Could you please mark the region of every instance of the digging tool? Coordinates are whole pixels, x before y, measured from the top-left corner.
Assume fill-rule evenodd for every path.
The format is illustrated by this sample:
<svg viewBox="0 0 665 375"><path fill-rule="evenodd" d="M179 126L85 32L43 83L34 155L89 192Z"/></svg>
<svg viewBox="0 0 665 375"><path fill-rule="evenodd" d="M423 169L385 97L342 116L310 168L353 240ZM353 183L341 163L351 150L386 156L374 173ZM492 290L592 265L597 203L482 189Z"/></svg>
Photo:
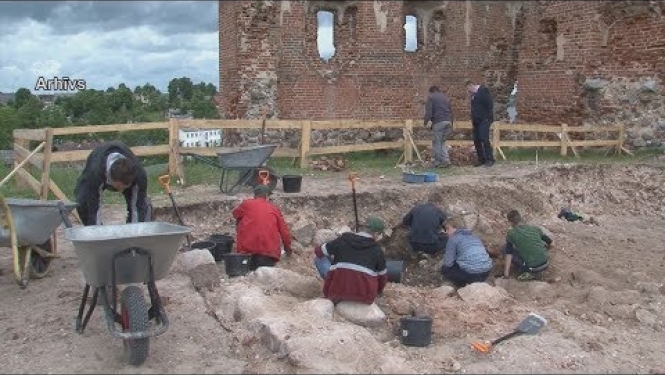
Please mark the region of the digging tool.
<svg viewBox="0 0 665 375"><path fill-rule="evenodd" d="M351 172L350 174L349 172L348 178L351 183L352 191L353 204L355 219L355 231L358 232L359 230L359 224L358 215L357 202L356 198L355 181L359 179L358 178L355 172Z"/></svg>
<svg viewBox="0 0 665 375"><path fill-rule="evenodd" d="M524 334L534 335L539 332L541 328L547 324L547 320L544 318L534 313L530 313L522 322L521 321L514 331L499 338L492 341L480 342L476 342L472 343L472 348L482 353L488 353L492 347L505 340Z"/></svg>
<svg viewBox="0 0 665 375"><path fill-rule="evenodd" d="M160 184L161 184L165 191L168 195L172 203L173 208L180 225L185 226L176 204L176 203L170 188L170 175L166 174L168 175L163 175L157 178ZM186 236L188 247L191 247L191 233Z"/></svg>

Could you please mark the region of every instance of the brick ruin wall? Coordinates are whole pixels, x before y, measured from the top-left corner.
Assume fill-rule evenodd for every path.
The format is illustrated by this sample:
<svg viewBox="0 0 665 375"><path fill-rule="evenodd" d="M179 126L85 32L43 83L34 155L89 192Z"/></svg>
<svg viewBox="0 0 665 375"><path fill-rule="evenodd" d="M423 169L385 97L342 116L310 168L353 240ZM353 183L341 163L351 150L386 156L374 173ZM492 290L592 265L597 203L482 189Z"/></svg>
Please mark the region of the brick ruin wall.
<svg viewBox="0 0 665 375"><path fill-rule="evenodd" d="M506 120L508 97L514 83L518 82L517 107L518 121L547 124L589 125L599 127L621 123L627 125L630 144L637 147L658 144L665 139L665 100L663 94L663 73L665 69L665 2L655 1L377 1L219 1L220 49L220 110L223 118L259 118L264 111L268 118L291 119L420 119L428 86L438 84L451 97L456 118L469 119L468 97L464 84L465 77L483 81L495 96L496 119ZM312 145L330 145L391 139L402 136L400 130L391 130L380 133L371 129L360 133L353 131L318 132L312 136ZM320 58L317 45L317 13L320 9L334 13L334 55L327 63ZM418 50L406 53L404 21L408 14L418 18ZM291 146L298 143L299 132L267 131L268 140ZM247 131L226 139L242 145L258 142L258 131ZM421 126L420 137L432 137Z"/></svg>

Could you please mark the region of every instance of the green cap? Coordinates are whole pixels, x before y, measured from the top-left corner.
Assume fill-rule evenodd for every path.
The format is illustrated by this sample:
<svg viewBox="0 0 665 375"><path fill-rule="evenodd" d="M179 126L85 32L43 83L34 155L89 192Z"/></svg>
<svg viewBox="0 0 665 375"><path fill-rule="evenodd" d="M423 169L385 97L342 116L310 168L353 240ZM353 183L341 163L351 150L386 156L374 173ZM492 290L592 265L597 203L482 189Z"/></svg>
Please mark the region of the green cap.
<svg viewBox="0 0 665 375"><path fill-rule="evenodd" d="M266 196L270 195L271 191L270 187L266 185L262 184L258 184L260 185L255 186L253 190L255 195L259 195Z"/></svg>
<svg viewBox="0 0 665 375"><path fill-rule="evenodd" d="M385 223L380 218L373 216L371 217L370 217L366 220L365 225L367 229L374 233L383 233L383 232L385 228Z"/></svg>

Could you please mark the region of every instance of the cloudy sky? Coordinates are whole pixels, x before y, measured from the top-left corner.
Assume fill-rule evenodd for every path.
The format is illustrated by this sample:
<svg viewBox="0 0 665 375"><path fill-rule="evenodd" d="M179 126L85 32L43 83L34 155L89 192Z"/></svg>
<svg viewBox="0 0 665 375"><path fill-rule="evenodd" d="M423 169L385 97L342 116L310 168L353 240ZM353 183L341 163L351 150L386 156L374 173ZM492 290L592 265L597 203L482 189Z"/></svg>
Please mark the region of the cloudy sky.
<svg viewBox="0 0 665 375"><path fill-rule="evenodd" d="M130 88L150 82L164 93L171 78L189 77L196 83L203 81L218 86L218 1L0 1L0 92L14 92L23 86L34 91L38 78L66 77L85 80L88 88L104 90L124 82ZM326 11L318 14L320 29L318 40L320 54L325 61L334 53L332 37L332 15ZM406 18L407 50L415 48L415 20Z"/></svg>
<svg viewBox="0 0 665 375"><path fill-rule="evenodd" d="M179 1L175 2L139 1L0 1L0 92L14 92L22 86L33 90L38 78L65 77L86 80L87 88L104 89L124 82L131 88L148 82L165 92L170 78L189 77L196 83L203 81L218 85L218 22L216 1Z"/></svg>

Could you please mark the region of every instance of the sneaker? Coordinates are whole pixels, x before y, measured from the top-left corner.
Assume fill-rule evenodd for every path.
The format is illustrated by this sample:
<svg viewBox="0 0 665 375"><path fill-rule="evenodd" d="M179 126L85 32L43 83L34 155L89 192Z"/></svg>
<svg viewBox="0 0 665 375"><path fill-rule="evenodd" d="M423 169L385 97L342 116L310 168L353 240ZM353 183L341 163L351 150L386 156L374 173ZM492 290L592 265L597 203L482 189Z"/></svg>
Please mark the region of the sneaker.
<svg viewBox="0 0 665 375"><path fill-rule="evenodd" d="M475 167L479 167L485 165L485 162L484 162L479 161L475 163L474 166Z"/></svg>
<svg viewBox="0 0 665 375"><path fill-rule="evenodd" d="M495 162L493 161L487 161L489 162L485 162L483 165L486 167L491 167L493 166Z"/></svg>

